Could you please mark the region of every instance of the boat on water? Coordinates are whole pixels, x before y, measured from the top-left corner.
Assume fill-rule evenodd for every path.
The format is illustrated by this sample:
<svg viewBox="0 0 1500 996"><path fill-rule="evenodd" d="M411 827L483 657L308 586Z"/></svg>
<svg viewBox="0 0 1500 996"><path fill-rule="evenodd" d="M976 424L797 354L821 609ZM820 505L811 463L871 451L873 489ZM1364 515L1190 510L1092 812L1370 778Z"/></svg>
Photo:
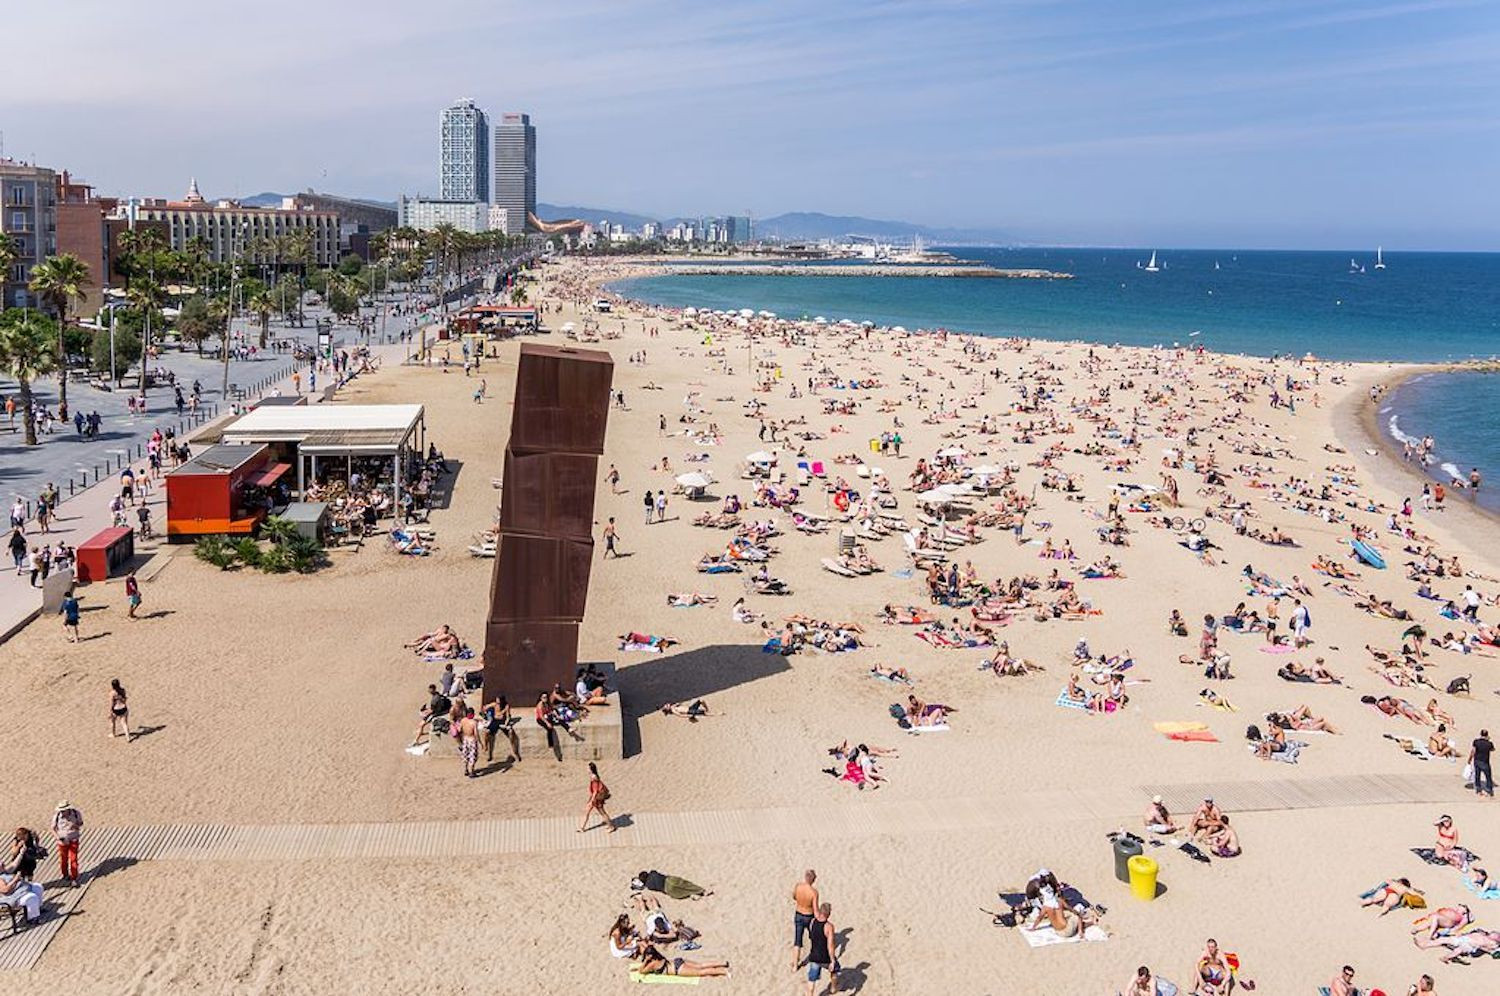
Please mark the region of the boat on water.
<svg viewBox="0 0 1500 996"><path fill-rule="evenodd" d="M1377 247L1377 254L1374 266L1375 270L1382 270L1386 268L1386 266L1383 261L1383 254L1382 247Z"/></svg>
<svg viewBox="0 0 1500 996"><path fill-rule="evenodd" d="M1351 258L1349 271L1351 274L1356 273L1365 273L1365 267L1357 262L1354 258Z"/></svg>
<svg viewBox="0 0 1500 996"><path fill-rule="evenodd" d="M1149 262L1143 268L1145 272L1158 272L1162 268L1158 265L1157 258L1157 252L1153 249Z"/></svg>

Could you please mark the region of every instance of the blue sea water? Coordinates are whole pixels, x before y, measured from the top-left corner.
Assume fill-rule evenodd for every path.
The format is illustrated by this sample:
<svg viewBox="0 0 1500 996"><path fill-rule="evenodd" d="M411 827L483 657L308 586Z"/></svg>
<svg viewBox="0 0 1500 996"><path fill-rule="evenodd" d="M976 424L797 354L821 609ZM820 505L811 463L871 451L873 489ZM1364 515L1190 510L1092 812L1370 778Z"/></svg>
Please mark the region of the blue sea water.
<svg viewBox="0 0 1500 996"><path fill-rule="evenodd" d="M1472 467L1478 467L1485 478L1478 495L1467 495L1489 509L1500 512L1500 431L1500 374L1463 371L1421 374L1406 381L1381 402L1378 412L1382 429L1398 440L1434 437L1434 461L1427 471L1445 482L1454 477L1466 479Z"/></svg>
<svg viewBox="0 0 1500 996"><path fill-rule="evenodd" d="M1002 268L1038 268L1073 273L1071 280L1021 280L929 277L703 276L668 274L624 281L613 288L633 298L672 307L763 308L785 317L871 320L883 325L1136 345L1202 345L1214 351L1260 355L1313 353L1329 359L1440 362L1500 356L1500 253L1384 253L1385 269L1375 270L1374 250L1355 252L1205 250L1158 250L1159 273L1141 270L1151 250L1067 248L964 249L950 249L955 256ZM1500 377L1458 374L1406 385L1391 398L1403 433L1435 435L1443 462L1482 469L1493 493L1500 493Z"/></svg>

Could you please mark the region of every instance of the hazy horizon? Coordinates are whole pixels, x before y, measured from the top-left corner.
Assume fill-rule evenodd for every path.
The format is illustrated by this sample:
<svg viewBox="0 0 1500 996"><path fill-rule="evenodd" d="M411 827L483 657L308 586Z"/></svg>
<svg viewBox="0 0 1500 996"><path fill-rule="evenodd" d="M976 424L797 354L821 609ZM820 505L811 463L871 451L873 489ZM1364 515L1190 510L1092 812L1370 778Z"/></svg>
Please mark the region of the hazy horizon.
<svg viewBox="0 0 1500 996"><path fill-rule="evenodd" d="M540 8L433 0L414 14L389 0L313 5L267 0L226 31L201 2L142 0L120 25L118 4L71 0L66 73L56 74L51 44L13 47L3 122L5 154L72 172L107 194L179 197L194 176L209 197L309 188L380 200L436 191L437 114L456 98L471 97L492 114L527 110L537 128L540 199L666 217L804 211L894 220L937 228L1000 229L1017 242L1074 247L1286 248L1488 251L1500 250L1500 119L1493 111L1500 75L1500 9L1481 0L1329 1L1315 8L1291 0L1161 1L1144 11L1098 2L898 0L807 6L780 0L742 8L674 2L563 2ZM57 15L34 4L11 13L12 37L52 37Z"/></svg>

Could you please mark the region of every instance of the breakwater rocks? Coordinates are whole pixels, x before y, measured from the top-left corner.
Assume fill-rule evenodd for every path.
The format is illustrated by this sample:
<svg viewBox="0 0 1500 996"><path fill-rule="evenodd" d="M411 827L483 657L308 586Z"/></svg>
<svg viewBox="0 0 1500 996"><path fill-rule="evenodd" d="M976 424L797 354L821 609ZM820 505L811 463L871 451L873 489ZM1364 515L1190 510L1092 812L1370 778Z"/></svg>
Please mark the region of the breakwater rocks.
<svg viewBox="0 0 1500 996"><path fill-rule="evenodd" d="M1042 269L1004 269L973 265L891 264L853 265L749 264L702 265L673 265L668 272L674 275L713 276L807 276L830 277L924 277L1055 280L1073 278L1073 274Z"/></svg>

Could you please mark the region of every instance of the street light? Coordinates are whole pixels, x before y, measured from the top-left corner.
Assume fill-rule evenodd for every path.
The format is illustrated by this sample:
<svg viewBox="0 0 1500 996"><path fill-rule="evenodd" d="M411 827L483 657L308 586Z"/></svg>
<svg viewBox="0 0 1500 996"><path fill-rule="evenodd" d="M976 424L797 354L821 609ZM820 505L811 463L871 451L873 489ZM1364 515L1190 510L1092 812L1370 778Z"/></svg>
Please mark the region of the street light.
<svg viewBox="0 0 1500 996"><path fill-rule="evenodd" d="M115 313L118 308L129 305L116 302L109 302L104 305L109 311L110 360L111 389L118 385L116 366L115 341Z"/></svg>

